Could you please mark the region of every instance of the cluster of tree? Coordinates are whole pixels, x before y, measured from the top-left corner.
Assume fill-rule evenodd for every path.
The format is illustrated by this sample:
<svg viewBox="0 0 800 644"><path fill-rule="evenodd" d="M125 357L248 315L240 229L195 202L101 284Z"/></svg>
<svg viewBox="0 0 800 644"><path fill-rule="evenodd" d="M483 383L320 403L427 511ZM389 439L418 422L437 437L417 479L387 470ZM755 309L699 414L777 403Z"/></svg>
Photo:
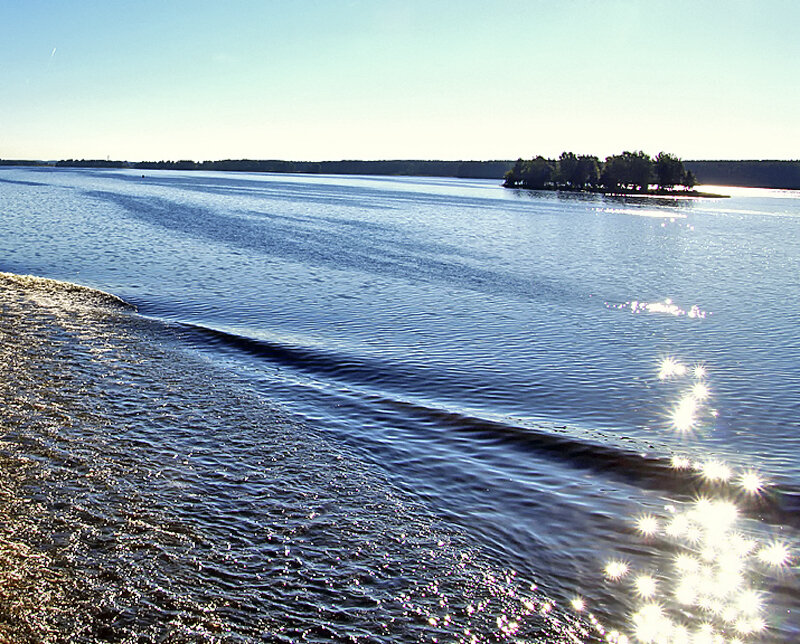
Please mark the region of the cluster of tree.
<svg viewBox="0 0 800 644"><path fill-rule="evenodd" d="M225 160L196 162L192 161L163 161L134 163L132 167L142 169L212 170L225 171L328 174L335 174L429 176L473 178L499 178L512 165L507 161L444 161L422 160L394 160L372 161L351 160L314 162L304 161L229 159Z"/></svg>
<svg viewBox="0 0 800 644"><path fill-rule="evenodd" d="M596 157L565 152L556 160L537 157L528 161L460 161L404 160L368 161L351 160L318 162L274 160L221 160L196 162L191 160L134 162L90 159L50 161L0 159L0 166L46 166L92 168L117 168L232 171L290 173L395 175L499 179L505 175L505 186L514 187L609 191L627 191L646 190L653 184L664 190L672 190L676 186L693 187L695 183L793 189L800 189L800 161L682 161L673 155L662 152L653 159L641 152L628 152L608 157L602 162Z"/></svg>
<svg viewBox="0 0 800 644"><path fill-rule="evenodd" d="M44 163L40 161L24 160L0 159L0 166L40 166Z"/></svg>
<svg viewBox="0 0 800 644"><path fill-rule="evenodd" d="M621 154L609 156L602 163L597 157L588 155L576 155L571 152L564 152L555 160L538 156L528 161L518 159L513 168L506 173L504 183L505 187L519 187L533 189L554 189L628 192L649 190L650 185L655 184L659 190L673 190L677 185L691 190L696 183L695 174L684 169L683 162L674 155L662 151L653 159L642 151L632 152L625 151Z"/></svg>

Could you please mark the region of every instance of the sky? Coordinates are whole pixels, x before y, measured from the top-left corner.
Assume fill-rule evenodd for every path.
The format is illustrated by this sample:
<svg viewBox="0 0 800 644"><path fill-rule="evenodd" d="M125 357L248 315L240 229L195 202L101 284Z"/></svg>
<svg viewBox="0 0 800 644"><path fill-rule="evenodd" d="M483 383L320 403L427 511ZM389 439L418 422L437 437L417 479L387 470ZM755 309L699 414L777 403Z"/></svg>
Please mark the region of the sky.
<svg viewBox="0 0 800 644"><path fill-rule="evenodd" d="M571 151L603 157L626 150L668 151L684 159L800 159L800 3L795 0L644 1L584 0L457 0L149 1L82 1L0 0L0 159L110 158L130 161L241 158L307 160L372 159L511 159Z"/></svg>

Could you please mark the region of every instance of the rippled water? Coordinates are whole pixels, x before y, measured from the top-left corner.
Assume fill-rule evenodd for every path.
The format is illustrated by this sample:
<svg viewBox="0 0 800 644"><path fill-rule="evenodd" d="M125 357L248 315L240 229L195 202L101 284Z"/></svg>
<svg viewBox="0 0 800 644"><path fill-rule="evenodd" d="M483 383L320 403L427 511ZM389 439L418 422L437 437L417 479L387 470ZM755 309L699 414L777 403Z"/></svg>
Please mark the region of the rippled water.
<svg viewBox="0 0 800 644"><path fill-rule="evenodd" d="M32 497L38 510L18 515L36 539L8 541L55 559L41 568L92 582L60 585L50 604L80 600L87 608L68 625L45 615L40 623L86 638L165 637L193 640L327 639L381 640L601 639L613 629L646 642L655 633L726 633L726 641L788 641L797 637L800 374L800 194L737 189L729 200L628 199L506 191L490 181L197 173L0 169L0 268L101 288L138 307L138 314L53 285L11 283L3 310L6 335L26 334L6 361L4 457L19 475L6 503Z"/></svg>

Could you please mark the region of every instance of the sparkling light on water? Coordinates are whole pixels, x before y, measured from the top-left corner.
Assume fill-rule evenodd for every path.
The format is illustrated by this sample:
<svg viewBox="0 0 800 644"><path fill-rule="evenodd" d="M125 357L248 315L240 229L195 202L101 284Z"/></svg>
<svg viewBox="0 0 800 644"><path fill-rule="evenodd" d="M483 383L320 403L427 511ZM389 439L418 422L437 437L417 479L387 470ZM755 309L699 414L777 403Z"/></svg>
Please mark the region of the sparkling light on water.
<svg viewBox="0 0 800 644"><path fill-rule="evenodd" d="M645 536L652 536L658 532L659 526L658 520L652 515L648 514L640 517L636 523L637 530Z"/></svg>
<svg viewBox="0 0 800 644"><path fill-rule="evenodd" d="M644 598L650 598L656 594L657 584L656 580L650 575L646 574L642 574L635 578L634 583L635 592L640 596Z"/></svg>
<svg viewBox="0 0 800 644"><path fill-rule="evenodd" d="M624 629L613 630L598 626L606 641L621 644L631 642L675 644L743 644L754 640L768 628L769 597L765 589L765 576L788 568L793 558L790 546L781 540L763 542L747 533L742 512L736 501L764 494L767 487L765 478L753 469L739 471L721 459L713 457L694 462L688 457L676 455L671 458L671 469L702 484L705 493L689 503L665 505L663 517L648 511L632 520L639 537L656 549L647 570L633 570L627 561L612 558L603 565L603 577L617 592L629 594L636 604ZM702 403L710 397L710 391L705 382L707 371L702 365L689 369L675 358L667 357L659 364L658 377L663 380L690 376L694 381L673 409L672 420L674 429L689 431L695 427ZM590 607L581 597L580 604L572 603L576 611L586 613Z"/></svg>
<svg viewBox="0 0 800 644"><path fill-rule="evenodd" d="M672 422L674 427L680 432L687 432L693 429L697 422L696 417L698 409L697 399L692 396L688 396L681 399L672 413Z"/></svg>
<svg viewBox="0 0 800 644"><path fill-rule="evenodd" d="M725 463L717 459L711 459L699 464L698 468L703 478L710 482L727 482L733 477L733 473L730 467Z"/></svg>
<svg viewBox="0 0 800 644"><path fill-rule="evenodd" d="M747 492L751 494L757 494L761 492L765 486L765 481L756 471L748 470L740 476L739 481L742 488Z"/></svg>
<svg viewBox="0 0 800 644"><path fill-rule="evenodd" d="M785 544L778 542L774 542L761 548L758 553L758 557L761 561L770 565L778 567L788 565L791 558L790 550Z"/></svg>
<svg viewBox="0 0 800 644"><path fill-rule="evenodd" d="M678 376L682 376L686 373L687 369L685 366L673 358L667 357L661 363L658 377L662 380Z"/></svg>
<svg viewBox="0 0 800 644"><path fill-rule="evenodd" d="M656 523L649 515L636 521L639 531L644 518L648 537L663 537L682 550L665 566L659 566L659 577L647 572L638 574L633 579L633 593L643 601L630 619L631 637L638 642L742 642L766 629L765 613L767 606L765 593L753 585L759 562L773 568L787 566L792 558L789 548L783 543L760 544L738 533L739 510L732 501L702 497L682 510L674 509L672 520L655 530ZM622 577L615 561L606 563L605 577L612 582L619 582ZM687 610L693 617L694 625L686 622Z"/></svg>
<svg viewBox="0 0 800 644"><path fill-rule="evenodd" d="M627 562L619 561L609 561L605 567L605 574L609 579L618 580L627 574L629 570L629 565Z"/></svg>
<svg viewBox="0 0 800 644"><path fill-rule="evenodd" d="M676 455L671 458L671 464L674 469L683 470L691 468L691 462L688 458Z"/></svg>
<svg viewBox="0 0 800 644"><path fill-rule="evenodd" d="M649 302L645 302L634 300L620 304L612 305L605 303L609 308L620 309L628 309L635 314L647 313L654 314L662 314L671 315L677 317L683 316L694 319L703 319L708 314L696 305L692 305L688 310L682 308L673 302L671 298L667 298L663 301Z"/></svg>

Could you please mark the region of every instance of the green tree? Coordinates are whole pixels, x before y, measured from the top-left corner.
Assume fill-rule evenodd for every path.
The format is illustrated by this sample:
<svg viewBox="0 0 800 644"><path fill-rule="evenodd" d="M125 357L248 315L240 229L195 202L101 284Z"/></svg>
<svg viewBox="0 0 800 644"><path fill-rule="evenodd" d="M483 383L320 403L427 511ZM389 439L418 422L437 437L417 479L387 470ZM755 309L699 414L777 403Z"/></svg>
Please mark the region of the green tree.
<svg viewBox="0 0 800 644"><path fill-rule="evenodd" d="M578 157L577 178L576 186L582 188L587 186L597 186L599 178L599 162L596 156L583 155Z"/></svg>
<svg viewBox="0 0 800 644"><path fill-rule="evenodd" d="M557 170L555 180L557 184L572 187L578 187L581 183L578 174L579 161L577 156L571 152L562 152L557 163Z"/></svg>
<svg viewBox="0 0 800 644"><path fill-rule="evenodd" d="M638 151L633 153L627 152L623 152L628 173L626 183L637 187L640 191L647 189L653 177L653 163L650 157L642 151Z"/></svg>
<svg viewBox="0 0 800 644"><path fill-rule="evenodd" d="M504 178L504 187L516 187L522 180L523 172L525 163L522 158L518 158L512 169L505 173Z"/></svg>
<svg viewBox="0 0 800 644"><path fill-rule="evenodd" d="M613 155L606 157L599 180L601 185L607 189L618 189L623 183L627 174L625 166L625 161L622 155Z"/></svg>
<svg viewBox="0 0 800 644"><path fill-rule="evenodd" d="M522 182L524 187L534 189L542 189L552 184L555 174L555 164L541 156L538 156L530 161L525 163L522 175Z"/></svg>
<svg viewBox="0 0 800 644"><path fill-rule="evenodd" d="M656 179L657 184L662 188L667 189L671 189L676 185L682 183L685 173L682 161L678 157L661 151L656 157L654 162Z"/></svg>
<svg viewBox="0 0 800 644"><path fill-rule="evenodd" d="M653 170L653 163L650 157L642 151L632 152L626 151L619 155L613 155L606 158L600 180L601 184L608 189L616 189L621 187L629 190L635 188L646 191L652 178Z"/></svg>

